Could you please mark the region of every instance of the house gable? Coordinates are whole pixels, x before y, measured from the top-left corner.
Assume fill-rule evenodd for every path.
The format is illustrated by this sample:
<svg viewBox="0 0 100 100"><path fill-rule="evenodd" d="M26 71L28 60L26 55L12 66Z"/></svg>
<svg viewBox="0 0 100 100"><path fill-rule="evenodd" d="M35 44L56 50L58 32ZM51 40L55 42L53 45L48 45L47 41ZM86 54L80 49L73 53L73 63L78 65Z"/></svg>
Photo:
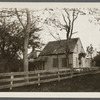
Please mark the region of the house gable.
<svg viewBox="0 0 100 100"><path fill-rule="evenodd" d="M85 53L83 46L80 39L79 38L75 46L73 56L73 68L79 67L79 53ZM84 65L85 64L81 65L84 66Z"/></svg>
<svg viewBox="0 0 100 100"><path fill-rule="evenodd" d="M79 54L80 53L85 53L85 51L83 47L82 43L80 39L79 38L75 46L74 51L74 52Z"/></svg>

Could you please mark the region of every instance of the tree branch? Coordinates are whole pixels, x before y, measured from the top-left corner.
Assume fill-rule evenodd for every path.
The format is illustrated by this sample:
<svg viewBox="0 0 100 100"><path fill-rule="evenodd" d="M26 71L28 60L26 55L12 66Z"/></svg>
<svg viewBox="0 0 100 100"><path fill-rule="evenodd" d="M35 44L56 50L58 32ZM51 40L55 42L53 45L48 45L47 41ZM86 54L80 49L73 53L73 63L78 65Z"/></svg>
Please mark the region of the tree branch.
<svg viewBox="0 0 100 100"><path fill-rule="evenodd" d="M64 15L62 14L64 20L66 24L67 27L68 25L68 24L66 20Z"/></svg>
<svg viewBox="0 0 100 100"><path fill-rule="evenodd" d="M18 20L19 20L23 28L25 29L25 27L20 18L18 13L17 8L15 8L15 12L17 16Z"/></svg>
<svg viewBox="0 0 100 100"><path fill-rule="evenodd" d="M70 37L70 39L73 33L73 29L74 23L78 16L79 12L79 10L76 14L75 16L75 14L76 10L74 8L73 11L72 18L73 16L71 27Z"/></svg>
<svg viewBox="0 0 100 100"><path fill-rule="evenodd" d="M70 16L67 10L68 9L64 9L65 13L66 12L69 23L70 26L71 19L70 21Z"/></svg>
<svg viewBox="0 0 100 100"><path fill-rule="evenodd" d="M52 34L49 28L47 27L50 33L53 37L55 39L58 41L56 37Z"/></svg>
<svg viewBox="0 0 100 100"><path fill-rule="evenodd" d="M77 18L79 14L79 11L76 13L76 15L74 15L74 22ZM74 13L75 14L75 13Z"/></svg>

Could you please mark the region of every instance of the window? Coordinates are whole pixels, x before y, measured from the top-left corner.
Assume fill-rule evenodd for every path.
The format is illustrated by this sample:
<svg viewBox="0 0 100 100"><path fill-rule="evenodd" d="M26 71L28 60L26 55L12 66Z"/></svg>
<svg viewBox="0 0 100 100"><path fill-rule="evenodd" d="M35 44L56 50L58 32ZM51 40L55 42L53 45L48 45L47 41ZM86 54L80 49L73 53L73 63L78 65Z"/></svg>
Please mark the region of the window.
<svg viewBox="0 0 100 100"><path fill-rule="evenodd" d="M67 66L67 62L66 58L62 58L62 67L66 67Z"/></svg>
<svg viewBox="0 0 100 100"><path fill-rule="evenodd" d="M58 67L58 58L53 58L53 67Z"/></svg>

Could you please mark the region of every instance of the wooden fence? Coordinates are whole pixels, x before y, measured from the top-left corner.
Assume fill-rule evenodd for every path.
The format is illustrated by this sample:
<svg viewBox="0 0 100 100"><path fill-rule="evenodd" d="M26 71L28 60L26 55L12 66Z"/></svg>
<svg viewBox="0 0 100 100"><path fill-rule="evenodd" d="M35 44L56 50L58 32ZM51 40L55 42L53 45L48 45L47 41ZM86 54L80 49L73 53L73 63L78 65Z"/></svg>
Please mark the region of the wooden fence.
<svg viewBox="0 0 100 100"><path fill-rule="evenodd" d="M57 80L59 81L65 79L71 78L76 76L85 75L96 71L97 73L97 69L99 72L99 68L83 68L79 69L73 69L73 71L70 69L63 69L53 70L45 71L47 70L36 71L22 72L18 72L4 73L0 73L0 89L10 88L11 89L15 87L23 86L28 85L38 84L39 86L42 82L43 83L54 81L58 81Z"/></svg>

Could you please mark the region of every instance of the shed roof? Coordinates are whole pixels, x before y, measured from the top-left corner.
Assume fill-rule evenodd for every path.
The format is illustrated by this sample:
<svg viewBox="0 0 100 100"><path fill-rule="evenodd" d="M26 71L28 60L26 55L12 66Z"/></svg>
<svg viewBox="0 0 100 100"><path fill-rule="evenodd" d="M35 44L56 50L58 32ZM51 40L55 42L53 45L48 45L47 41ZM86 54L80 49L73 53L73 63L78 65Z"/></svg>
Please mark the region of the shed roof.
<svg viewBox="0 0 100 100"><path fill-rule="evenodd" d="M40 54L40 56L48 55L59 54L65 53L66 41L67 40L63 40L59 41L52 41L48 43ZM74 52L74 49L77 42L79 38L72 38L69 42L69 46L70 52Z"/></svg>

